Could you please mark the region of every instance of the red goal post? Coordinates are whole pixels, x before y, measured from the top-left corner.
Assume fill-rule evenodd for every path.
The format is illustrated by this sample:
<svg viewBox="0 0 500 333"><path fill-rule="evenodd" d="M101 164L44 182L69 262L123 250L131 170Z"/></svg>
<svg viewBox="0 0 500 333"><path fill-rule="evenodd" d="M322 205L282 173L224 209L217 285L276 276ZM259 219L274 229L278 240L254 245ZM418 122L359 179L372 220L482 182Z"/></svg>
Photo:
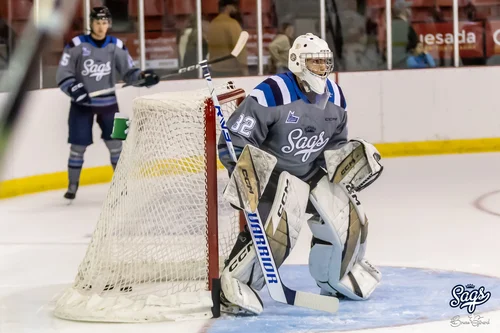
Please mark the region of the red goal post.
<svg viewBox="0 0 500 333"><path fill-rule="evenodd" d="M207 198L207 206L216 208L214 209L208 209L208 229L209 249L208 253L209 257L209 289L212 290L212 283L214 279L218 279L220 269L218 260L213 260L219 256L218 241L218 226L217 201L218 197L217 190L217 171L218 167L217 145L219 138L218 134L216 130L218 121L214 104L211 98L206 98L205 116L206 126L205 139L206 143L205 148L207 163L207 175L213 175L208 177L207 184L209 194ZM218 95L218 99L221 106L234 101L236 106L242 103L246 95L243 89L238 88L232 91ZM246 222L243 213L239 213L240 230L242 231Z"/></svg>

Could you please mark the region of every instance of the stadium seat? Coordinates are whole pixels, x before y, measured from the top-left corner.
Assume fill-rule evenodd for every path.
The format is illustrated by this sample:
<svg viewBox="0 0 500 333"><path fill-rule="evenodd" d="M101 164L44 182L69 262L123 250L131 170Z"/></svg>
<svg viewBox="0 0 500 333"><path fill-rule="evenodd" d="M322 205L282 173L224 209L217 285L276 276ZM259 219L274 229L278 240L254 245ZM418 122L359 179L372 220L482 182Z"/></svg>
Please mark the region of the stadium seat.
<svg viewBox="0 0 500 333"><path fill-rule="evenodd" d="M163 18L166 13L166 9L165 0L144 0L145 23L145 27L146 31L159 31L163 30ZM128 10L129 16L132 20L136 20L138 11L137 1L128 1Z"/></svg>
<svg viewBox="0 0 500 333"><path fill-rule="evenodd" d="M162 17L165 13L165 0L144 0L144 11L146 17ZM138 9L137 1L128 1L128 10L129 16L133 17L137 17Z"/></svg>
<svg viewBox="0 0 500 333"><path fill-rule="evenodd" d="M31 10L33 6L33 1L31 0L14 0L16 1L11 1L12 11L12 20L15 21L24 21L29 19L31 14Z"/></svg>
<svg viewBox="0 0 500 333"><path fill-rule="evenodd" d="M213 14L217 14L218 12L218 0L206 0L202 1L202 13L205 15Z"/></svg>
<svg viewBox="0 0 500 333"><path fill-rule="evenodd" d="M76 9L75 18L83 18L84 13L83 6L84 0L79 0L79 4L78 4ZM90 0L90 9L97 7L104 6L104 0Z"/></svg>
<svg viewBox="0 0 500 333"><path fill-rule="evenodd" d="M256 13L245 13L243 16L243 28L248 29L257 29L257 17ZM262 24L264 28L269 27L271 27L271 21L269 15L263 15L262 18Z"/></svg>
<svg viewBox="0 0 500 333"><path fill-rule="evenodd" d="M257 11L257 1L255 0L247 0L245 1L241 1L240 4L240 11L243 13L256 13ZM271 12L271 8L272 4L271 0L262 0L262 13L266 14L267 13Z"/></svg>
<svg viewBox="0 0 500 333"><path fill-rule="evenodd" d="M167 13L173 15L184 15L195 14L196 12L196 0L166 0L166 3Z"/></svg>

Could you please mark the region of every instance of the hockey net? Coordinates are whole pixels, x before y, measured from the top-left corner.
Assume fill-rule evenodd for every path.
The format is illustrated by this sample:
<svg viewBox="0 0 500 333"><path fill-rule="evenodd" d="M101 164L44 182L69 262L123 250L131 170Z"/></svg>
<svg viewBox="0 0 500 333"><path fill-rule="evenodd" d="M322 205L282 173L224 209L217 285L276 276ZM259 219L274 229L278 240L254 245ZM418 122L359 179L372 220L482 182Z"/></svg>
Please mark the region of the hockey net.
<svg viewBox="0 0 500 333"><path fill-rule="evenodd" d="M56 304L55 315L61 318L86 321L127 322L181 320L212 317L211 280L218 277L240 230L239 216L222 198L222 192L228 180L227 172L217 160L216 145L220 132L220 125L216 120L213 106L207 90L164 93L134 99L130 130L92 238L73 285L62 293ZM226 84L216 89L226 120L244 98L244 91Z"/></svg>

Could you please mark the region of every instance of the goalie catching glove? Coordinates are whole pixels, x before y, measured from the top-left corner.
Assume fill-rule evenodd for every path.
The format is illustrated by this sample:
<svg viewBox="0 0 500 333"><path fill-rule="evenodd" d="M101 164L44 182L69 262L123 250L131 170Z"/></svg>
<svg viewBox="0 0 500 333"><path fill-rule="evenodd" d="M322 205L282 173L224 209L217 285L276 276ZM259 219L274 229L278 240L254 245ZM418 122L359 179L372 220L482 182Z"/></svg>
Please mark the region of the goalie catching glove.
<svg viewBox="0 0 500 333"><path fill-rule="evenodd" d="M350 184L356 191L360 191L373 183L380 175L383 170L383 166L379 162L382 158L376 147L362 139L355 139L350 141L338 150L327 150L324 152L326 164L330 181L336 183Z"/></svg>

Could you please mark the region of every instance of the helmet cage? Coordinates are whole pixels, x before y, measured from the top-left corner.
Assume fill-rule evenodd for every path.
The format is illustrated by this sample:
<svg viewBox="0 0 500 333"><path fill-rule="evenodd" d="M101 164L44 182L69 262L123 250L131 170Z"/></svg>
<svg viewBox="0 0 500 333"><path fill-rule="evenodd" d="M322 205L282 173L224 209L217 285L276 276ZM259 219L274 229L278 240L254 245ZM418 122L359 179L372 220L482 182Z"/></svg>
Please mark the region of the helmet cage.
<svg viewBox="0 0 500 333"><path fill-rule="evenodd" d="M334 66L333 55L332 51L326 50L314 53L301 53L299 57L301 66L305 75L307 73L315 77L321 78L325 78L329 76L333 71ZM310 65L309 67L306 61L310 59L319 60L325 60L325 69L322 74L318 74L311 70Z"/></svg>

